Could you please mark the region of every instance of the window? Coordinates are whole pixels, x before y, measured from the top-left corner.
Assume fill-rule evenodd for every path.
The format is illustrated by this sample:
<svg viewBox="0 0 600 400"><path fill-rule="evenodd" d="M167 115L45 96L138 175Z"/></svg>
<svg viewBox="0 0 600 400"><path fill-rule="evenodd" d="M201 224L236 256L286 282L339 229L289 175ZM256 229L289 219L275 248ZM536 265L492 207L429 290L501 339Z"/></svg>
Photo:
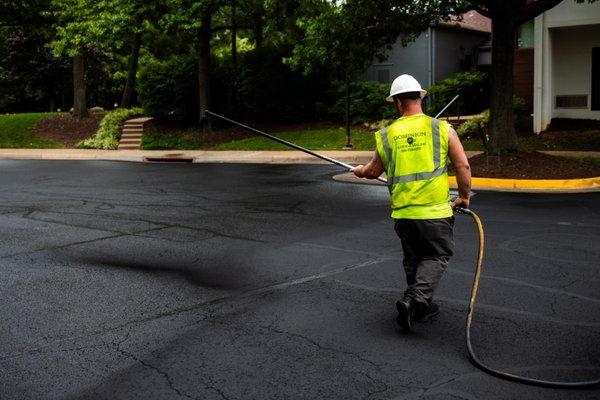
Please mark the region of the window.
<svg viewBox="0 0 600 400"><path fill-rule="evenodd" d="M518 43L517 41L518 48L534 48L534 20L530 20L519 27L518 32Z"/></svg>

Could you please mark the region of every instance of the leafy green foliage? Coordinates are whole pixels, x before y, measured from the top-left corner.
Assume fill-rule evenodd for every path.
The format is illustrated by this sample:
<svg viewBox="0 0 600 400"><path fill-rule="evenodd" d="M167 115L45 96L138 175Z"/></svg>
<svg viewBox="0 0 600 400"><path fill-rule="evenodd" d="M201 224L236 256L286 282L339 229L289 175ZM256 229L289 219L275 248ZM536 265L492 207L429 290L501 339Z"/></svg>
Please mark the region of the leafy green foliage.
<svg viewBox="0 0 600 400"><path fill-rule="evenodd" d="M239 105L236 111L238 115L253 118L265 118L271 120L285 121L305 119L318 119L318 104L323 98L329 84L326 75L316 76L317 75L305 76L298 72L292 71L288 65L283 64L281 60L284 53L273 48L264 48L243 55L238 66L238 78L235 82ZM215 88L222 93L227 93L234 83L227 79L230 75L222 69L228 65L226 59L217 72L219 82ZM227 108L225 103L222 108Z"/></svg>
<svg viewBox="0 0 600 400"><path fill-rule="evenodd" d="M375 82L365 81L359 82L351 83L350 88L350 112L352 125L367 122L378 121L384 119L392 119L397 117L397 113L393 105L385 101L386 98L389 94L389 85ZM335 92L335 101L332 106L328 109L328 116L332 118L340 121L344 119L346 105L345 92L346 90L345 83L341 82L337 84Z"/></svg>
<svg viewBox="0 0 600 400"><path fill-rule="evenodd" d="M34 128L39 121L44 118L58 115L58 113L23 113L17 114L0 115L0 148L58 148L63 146L53 141L40 138L35 134Z"/></svg>
<svg viewBox="0 0 600 400"><path fill-rule="evenodd" d="M71 57L75 55L85 48L100 48L113 52L121 49L125 46L130 35L137 31L145 31L149 28L150 22L159 18L159 14L163 11L162 1L124 0L51 0L52 9L49 13L58 20L56 27L57 38L50 44L56 55L67 55Z"/></svg>
<svg viewBox="0 0 600 400"><path fill-rule="evenodd" d="M138 85L138 98L145 112L160 120L171 120L179 122L189 122L196 119L198 107L197 93L198 81L196 63L192 57L184 55L175 55L165 60L157 60L150 57L144 57L141 63Z"/></svg>
<svg viewBox="0 0 600 400"><path fill-rule="evenodd" d="M485 130L489 121L489 109L484 111L479 115L475 116L472 118L462 123L456 130L457 134L462 138L479 138L480 132L485 132Z"/></svg>
<svg viewBox="0 0 600 400"><path fill-rule="evenodd" d="M460 137L479 138L480 136L480 129L484 132L486 132L489 122L490 114L490 110L486 109L480 114L466 121L459 126L456 131ZM514 95L513 100L513 111L515 115L515 126L519 127L524 125L528 119L525 100Z"/></svg>
<svg viewBox="0 0 600 400"><path fill-rule="evenodd" d="M403 44L410 42L427 27L429 23L438 18L438 12L443 12L444 4L432 4L437 2L417 2L410 0L347 0L341 3L324 1L311 3L312 7L306 10L303 16L299 18L297 24L304 34L303 39L297 42L293 49L293 54L288 61L292 67L307 73L324 68L338 72L343 77L351 77L362 72L373 60L377 56L381 57L387 48L400 37Z"/></svg>
<svg viewBox="0 0 600 400"><path fill-rule="evenodd" d="M478 72L459 72L450 77L436 83L428 89L428 97L431 102L428 109L428 113L432 115L436 114L441 110L450 102L452 98L458 94L460 96L452 106L452 110L459 110L460 114L465 115L478 113L489 107L489 99L490 87L489 78L486 73Z"/></svg>
<svg viewBox="0 0 600 400"><path fill-rule="evenodd" d="M133 108L131 109L117 109L106 114L100 123L99 128L95 135L88 139L83 140L76 145L77 148L92 149L116 149L121 133L121 128L124 122L128 119L143 115L143 110L140 108Z"/></svg>
<svg viewBox="0 0 600 400"><path fill-rule="evenodd" d="M142 150L166 150L173 149L188 150L201 148L203 142L197 131L182 131L178 132L171 132L167 133L153 132L145 133L142 138L141 147Z"/></svg>
<svg viewBox="0 0 600 400"><path fill-rule="evenodd" d="M46 45L52 36L51 26L52 20L39 14L48 7L49 0L18 0L8 2L4 1L0 6L0 112L14 112L20 110L47 110L62 107L59 100L69 95L69 74L71 70L70 62L66 58L55 59Z"/></svg>

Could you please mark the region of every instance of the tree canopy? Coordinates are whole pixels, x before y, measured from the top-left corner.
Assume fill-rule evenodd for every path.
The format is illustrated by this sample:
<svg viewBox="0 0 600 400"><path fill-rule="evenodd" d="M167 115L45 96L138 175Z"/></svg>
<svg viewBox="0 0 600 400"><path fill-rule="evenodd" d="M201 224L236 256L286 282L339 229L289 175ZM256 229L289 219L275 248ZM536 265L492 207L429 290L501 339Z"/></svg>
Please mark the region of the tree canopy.
<svg viewBox="0 0 600 400"><path fill-rule="evenodd" d="M332 93L339 93L339 82L345 83L362 78L363 71L397 41L407 45L431 24L473 9L491 18L493 27L492 99L490 124L493 152L508 152L516 148L512 108L512 61L514 54L514 36L519 25L558 4L560 0L438 0L425 1L403 0L166 0L9 0L0 5L0 111L65 107L68 102L83 113L87 103L109 107L116 103L124 107L142 103L151 113L160 108L159 115L175 115L205 123L204 110L215 107L235 115L257 115L281 118L285 115L295 118L332 117L325 112ZM176 89L185 94L185 103L172 93ZM296 89L293 97L282 95ZM579 3L592 0L571 0ZM161 103L160 98L173 100Z"/></svg>

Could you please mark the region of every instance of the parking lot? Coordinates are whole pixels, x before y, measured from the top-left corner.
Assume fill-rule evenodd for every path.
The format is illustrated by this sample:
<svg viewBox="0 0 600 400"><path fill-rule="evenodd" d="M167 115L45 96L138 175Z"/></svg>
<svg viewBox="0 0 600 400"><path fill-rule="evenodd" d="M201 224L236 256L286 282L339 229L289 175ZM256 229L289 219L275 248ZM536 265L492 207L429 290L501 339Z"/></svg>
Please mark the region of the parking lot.
<svg viewBox="0 0 600 400"><path fill-rule="evenodd" d="M322 165L153 164L88 161L0 161L0 250L1 372L0 399L380 399L598 399L600 391L563 391L524 386L485 375L469 363L464 343L465 315L477 248L475 228L466 216L456 216L456 253L437 293L442 312L433 322L417 325L413 334L400 333L395 323L395 303L404 289L401 246L389 217L387 188L338 182L330 178L340 169ZM487 243L480 297L475 317L474 344L484 361L498 368L545 379L583 380L600 377L600 194L553 194L477 193L471 206L483 219Z"/></svg>

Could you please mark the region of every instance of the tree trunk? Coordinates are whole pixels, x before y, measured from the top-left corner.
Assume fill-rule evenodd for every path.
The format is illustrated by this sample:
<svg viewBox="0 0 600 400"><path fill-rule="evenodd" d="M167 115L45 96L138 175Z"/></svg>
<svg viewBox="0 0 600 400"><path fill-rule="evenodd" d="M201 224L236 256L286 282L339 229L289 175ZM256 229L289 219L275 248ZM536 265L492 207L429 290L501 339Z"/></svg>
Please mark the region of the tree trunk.
<svg viewBox="0 0 600 400"><path fill-rule="evenodd" d="M141 46L141 32L136 31L133 38L133 42L129 59L128 74L126 84L123 93L120 107L125 108L130 108L132 104L135 87L136 77L138 66L139 55Z"/></svg>
<svg viewBox="0 0 600 400"><path fill-rule="evenodd" d="M231 44L232 62L234 70L237 68L238 57L237 52L237 37L236 4L236 0L232 0L231 29Z"/></svg>
<svg viewBox="0 0 600 400"><path fill-rule="evenodd" d="M212 15L207 11L202 17L202 26L198 32L199 70L198 68L199 90L199 104L200 112L199 119L201 131L206 131L211 129L210 122L206 116L205 111L210 108L211 104L210 93L210 61L211 39L211 29Z"/></svg>
<svg viewBox="0 0 600 400"><path fill-rule="evenodd" d="M254 30L255 46L257 50L258 50L262 49L263 43L263 26L262 17L259 13L255 17L254 25L253 32Z"/></svg>
<svg viewBox="0 0 600 400"><path fill-rule="evenodd" d="M346 103L345 113L346 135L347 140L345 148L351 148L352 146L351 138L350 119L350 79L349 75L346 75Z"/></svg>
<svg viewBox="0 0 600 400"><path fill-rule="evenodd" d="M517 144L514 120L513 103L514 62L516 21L514 15L511 11L510 1L496 9L492 16L492 56L491 79L491 96L490 111L489 134L490 138L489 149L491 154L513 153L517 151Z"/></svg>
<svg viewBox="0 0 600 400"><path fill-rule="evenodd" d="M74 95L73 116L76 118L84 118L88 116L86 101L85 72L84 74L84 57L82 51L73 58L73 79Z"/></svg>
<svg viewBox="0 0 600 400"><path fill-rule="evenodd" d="M237 68L238 64L237 41L237 36L236 5L236 0L232 0L231 27L231 40L232 74L230 83L229 102L229 110L231 114L235 111L237 102Z"/></svg>

